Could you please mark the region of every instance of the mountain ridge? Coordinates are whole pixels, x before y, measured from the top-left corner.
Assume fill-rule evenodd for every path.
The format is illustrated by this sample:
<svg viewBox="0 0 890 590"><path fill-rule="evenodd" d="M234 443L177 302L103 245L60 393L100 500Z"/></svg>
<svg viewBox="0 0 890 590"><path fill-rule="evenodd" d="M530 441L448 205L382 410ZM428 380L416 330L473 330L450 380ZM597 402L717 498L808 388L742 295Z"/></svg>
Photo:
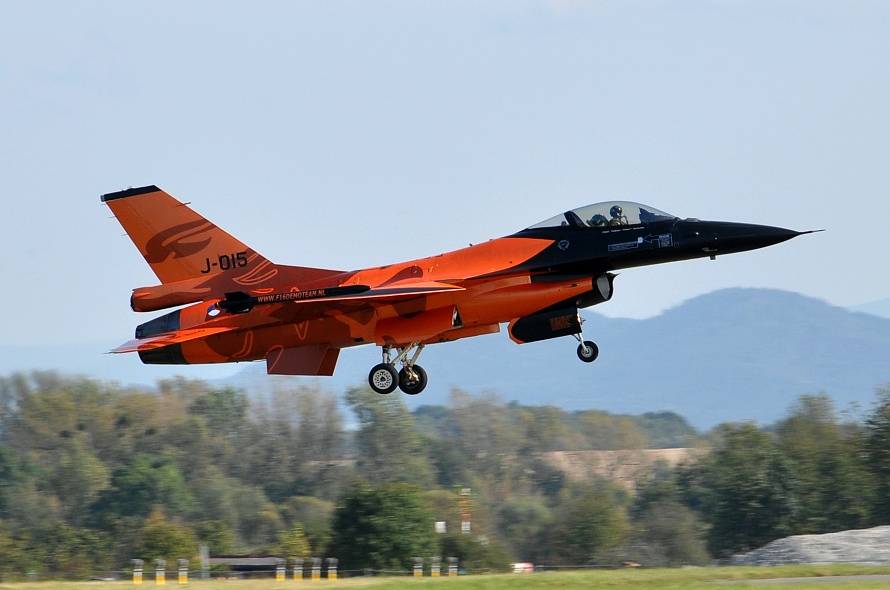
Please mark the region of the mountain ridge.
<svg viewBox="0 0 890 590"><path fill-rule="evenodd" d="M502 333L427 348L419 361L430 375L430 383L423 395L403 397L412 409L422 404L446 404L451 387L459 387L472 393L495 392L506 400L529 405L554 405L567 410L598 409L618 414L641 414L648 411L674 411L702 430L721 422L751 420L767 424L782 418L791 404L802 394L829 393L840 411L866 409L874 398L875 388L890 381L890 319L850 311L801 294L769 289L735 288L700 295L649 319L608 318L590 310L583 310L585 337L598 342L601 357L589 366L577 361L574 339L563 338L517 346ZM338 391L364 384L367 370L378 361L377 353L365 347L343 351L335 376L317 383ZM258 365L243 372L237 380L243 385L273 386Z"/></svg>
<svg viewBox="0 0 890 590"><path fill-rule="evenodd" d="M835 400L838 410L867 409L874 399L875 388L890 382L890 319L848 310L800 294L770 289L734 288L697 296L648 319L607 318L593 308L583 311L585 336L600 346L600 358L593 364L580 363L575 354L575 340L564 338L517 346L503 333L427 347L419 361L431 376L427 391L416 397L401 395L410 406L447 404L451 387L459 387L474 394L492 390L505 400L530 405L554 405L567 410L598 409L624 415L673 410L701 430L723 421L753 420L766 424L781 418L800 394L825 392ZM177 374L250 389L258 395L275 388L312 384L341 393L349 387L365 385L368 369L379 361L379 348L359 347L342 351L335 375L330 378L266 376L264 364L209 366L145 366L133 355L105 355L107 342L49 347L0 346L0 375L22 370L50 368L128 384L148 384Z"/></svg>

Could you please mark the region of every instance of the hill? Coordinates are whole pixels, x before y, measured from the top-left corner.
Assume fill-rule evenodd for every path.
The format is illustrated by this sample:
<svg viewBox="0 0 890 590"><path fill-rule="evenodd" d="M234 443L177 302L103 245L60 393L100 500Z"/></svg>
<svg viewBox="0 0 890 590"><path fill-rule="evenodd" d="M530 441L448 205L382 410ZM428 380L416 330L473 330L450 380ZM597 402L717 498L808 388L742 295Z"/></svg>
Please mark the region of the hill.
<svg viewBox="0 0 890 590"><path fill-rule="evenodd" d="M459 387L471 392L494 391L502 397L526 405L553 405L569 410L597 408L615 413L632 414L666 410L678 413L702 430L724 421L756 420L766 424L781 418L790 404L801 394L827 392L843 411L853 402L866 410L873 400L875 388L890 381L890 319L854 312L794 293L761 289L727 289L694 298L653 318L638 320L608 318L586 309L585 337L598 342L601 357L590 366L577 360L574 339L564 338L517 347L504 333L427 347L420 361L431 377L427 391L415 398L405 396L410 406L447 404L449 389ZM262 392L282 384L315 383L338 392L365 382L369 368L379 361L379 348L361 347L343 351L334 378L266 377L264 363L247 364L232 376L233 367L143 367L137 359L99 354L109 348L105 343L96 346L58 347L23 356L13 346L0 351L0 373L33 368L56 368L85 371L98 378L113 378L125 383L151 383L152 376L166 377L174 373L226 383ZM117 367L127 365L134 369L107 376L90 368L113 364Z"/></svg>
<svg viewBox="0 0 890 590"><path fill-rule="evenodd" d="M447 404L449 388L459 387L474 393L490 391L525 405L553 405L569 410L597 408L615 413L630 414L667 410L678 413L699 429L706 429L720 422L750 420L766 423L777 421L800 394L827 392L843 411L855 404L865 411L874 399L875 388L890 381L890 319L854 312L791 292L765 289L727 289L696 297L653 318L640 320L607 318L591 310L583 310L585 336L598 342L601 357L589 366L575 358L575 341L567 338L517 346L504 333L427 347L420 361L431 377L427 391L415 398L405 396L410 406ZM379 350L364 347L343 351L334 378L317 380L321 385L338 390L364 383L369 368L378 361ZM278 384L264 375L263 365L253 365L234 378L233 383L261 388Z"/></svg>
<svg viewBox="0 0 890 590"><path fill-rule="evenodd" d="M886 298L879 300L870 302L850 307L849 309L852 311L865 313L881 317L890 319L890 298Z"/></svg>

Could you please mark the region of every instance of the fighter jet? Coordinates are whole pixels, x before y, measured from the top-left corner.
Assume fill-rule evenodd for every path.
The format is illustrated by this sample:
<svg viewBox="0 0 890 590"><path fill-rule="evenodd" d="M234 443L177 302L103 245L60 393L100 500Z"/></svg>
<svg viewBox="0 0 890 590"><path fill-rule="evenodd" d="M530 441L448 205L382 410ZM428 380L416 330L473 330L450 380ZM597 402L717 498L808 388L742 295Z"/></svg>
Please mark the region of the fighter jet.
<svg viewBox="0 0 890 590"><path fill-rule="evenodd" d="M763 225L683 219L646 205L622 201L599 203L567 211L508 236L436 256L368 269L345 271L275 264L154 185L103 194L100 200L108 205L161 283L134 289L129 304L136 313L179 308L137 326L134 339L114 349L112 353L136 352L145 364L200 364L265 360L268 374L305 375L332 375L341 349L369 343L381 347L382 359L369 373L370 388L383 395L398 389L411 396L422 392L429 378L417 360L426 345L499 332L504 323L511 339L520 344L567 336L577 339L577 358L588 363L598 358L598 345L583 339L580 309L610 301L617 270L634 267L741 252L773 245L807 233Z"/></svg>

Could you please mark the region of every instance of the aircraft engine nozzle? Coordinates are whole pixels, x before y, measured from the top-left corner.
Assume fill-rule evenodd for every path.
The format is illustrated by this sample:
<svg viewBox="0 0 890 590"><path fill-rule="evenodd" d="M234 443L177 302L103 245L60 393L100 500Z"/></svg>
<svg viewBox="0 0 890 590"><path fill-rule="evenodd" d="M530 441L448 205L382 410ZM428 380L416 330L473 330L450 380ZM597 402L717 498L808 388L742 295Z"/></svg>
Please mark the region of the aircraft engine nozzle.
<svg viewBox="0 0 890 590"><path fill-rule="evenodd" d="M182 351L182 345L178 343L166 346L147 350L140 350L138 354L143 364L181 365L190 364L185 358Z"/></svg>
<svg viewBox="0 0 890 590"><path fill-rule="evenodd" d="M181 324L180 320L181 316L181 310L176 310L167 314L160 316L142 324L138 325L135 331L135 338L142 339L165 333L174 332L180 329Z"/></svg>

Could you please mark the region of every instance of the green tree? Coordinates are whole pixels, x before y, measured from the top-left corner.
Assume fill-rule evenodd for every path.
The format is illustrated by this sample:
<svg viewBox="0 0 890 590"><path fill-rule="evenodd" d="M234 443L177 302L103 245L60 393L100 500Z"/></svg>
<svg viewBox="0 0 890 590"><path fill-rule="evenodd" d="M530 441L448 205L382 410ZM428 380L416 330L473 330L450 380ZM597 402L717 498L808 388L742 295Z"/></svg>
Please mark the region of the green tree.
<svg viewBox="0 0 890 590"><path fill-rule="evenodd" d="M802 396L792 407L790 416L777 426L779 449L788 460L794 474L794 493L797 500L797 509L792 524L794 534L821 533L863 527L867 525L872 504L872 481L860 453L862 433L861 427L855 423L840 424L830 398L826 394Z"/></svg>
<svg viewBox="0 0 890 590"><path fill-rule="evenodd" d="M865 434L863 444L867 467L873 478L874 486L874 502L871 516L873 524L890 524L890 383L878 390L876 403L865 424Z"/></svg>
<svg viewBox="0 0 890 590"><path fill-rule="evenodd" d="M294 495L323 495L332 500L339 491L342 467L336 463L341 459L342 419L336 396L331 392L315 387L303 386L296 388L274 389L252 408L254 424L245 450L250 453L252 460L249 465L239 460L231 471L249 483L262 487L269 499L279 503Z"/></svg>
<svg viewBox="0 0 890 590"><path fill-rule="evenodd" d="M174 461L165 457L142 455L135 456L131 463L116 469L112 475L110 488L102 493L94 508L101 514L144 517L160 506L174 514L182 514L194 507L194 499L186 486L184 478Z"/></svg>
<svg viewBox="0 0 890 590"><path fill-rule="evenodd" d="M333 535L329 554L339 556L341 569L409 570L412 566L412 558L432 556L438 550L433 518L426 506L418 487L409 484L395 483L373 487L366 484L359 484L340 499L335 510L332 528Z"/></svg>
<svg viewBox="0 0 890 590"><path fill-rule="evenodd" d="M498 543L486 538L457 532L451 532L441 538L441 549L438 553L445 557L456 557L459 561L459 565L462 570L467 570L473 572L486 571L504 572L509 571L513 560L509 552Z"/></svg>
<svg viewBox="0 0 890 590"><path fill-rule="evenodd" d="M284 529L284 524L278 509L276 505L270 502L263 506L254 516L246 539L252 546L268 546L274 544L276 540Z"/></svg>
<svg viewBox="0 0 890 590"><path fill-rule="evenodd" d="M503 496L513 493L522 488L530 492L531 486L526 478L527 472L526 459L531 460L535 455L522 456L519 450L522 445L522 429L514 411L499 398L492 394L473 396L462 390L455 388L450 391L449 408L452 417L451 436L446 440L461 451L462 456L467 458L467 466L474 478L496 496Z"/></svg>
<svg viewBox="0 0 890 590"><path fill-rule="evenodd" d="M204 417L208 426L214 433L227 439L237 441L244 429L246 422L249 403L246 395L242 392L230 387L220 389L212 389L198 396L188 407L189 413Z"/></svg>
<svg viewBox="0 0 890 590"><path fill-rule="evenodd" d="M552 524L539 535L538 551L534 557L537 562L559 565L580 565L590 563L609 563L612 556L611 552L624 544L630 530L626 508L626 494L607 481L602 480L592 483L576 483L568 486L559 499Z"/></svg>
<svg viewBox="0 0 890 590"><path fill-rule="evenodd" d="M646 434L638 427L634 419L628 416L615 416L603 411L591 410L578 413L577 418L580 431L587 439L587 448L595 450L622 450L641 449L646 447L648 442Z"/></svg>
<svg viewBox="0 0 890 590"><path fill-rule="evenodd" d="M291 528L298 524L302 526L308 543L319 555L326 554L326 549L331 537L331 523L335 503L312 497L293 496L278 508L287 529Z"/></svg>
<svg viewBox="0 0 890 590"><path fill-rule="evenodd" d="M394 482L405 482L423 485L429 484L432 478L420 437L414 428L412 415L399 397L375 394L370 388L350 388L346 395L347 404L351 407L359 421L359 429L355 436L355 440L358 453L357 468L362 477L374 484Z"/></svg>
<svg viewBox="0 0 890 590"><path fill-rule="evenodd" d="M145 560L165 559L170 564L175 564L177 559L192 559L197 553L197 544L194 533L191 528L168 521L160 510L155 510L144 521L141 531L141 539L138 551L139 557Z"/></svg>
<svg viewBox="0 0 890 590"><path fill-rule="evenodd" d="M109 470L103 462L86 450L82 444L75 442L68 452L60 453L53 467L53 473L50 479L50 483L60 500L65 510L68 522L75 525L80 525L86 517L88 507L96 500L100 493L108 487L110 480Z"/></svg>
<svg viewBox="0 0 890 590"><path fill-rule="evenodd" d="M21 493L20 488L30 477L26 461L19 457L18 453L10 447L5 445L0 445L0 517L5 518L12 516L9 509L11 503L16 496Z"/></svg>
<svg viewBox="0 0 890 590"><path fill-rule="evenodd" d="M276 553L285 558L296 557L310 558L313 556L312 549L308 541L303 528L301 524L297 523L288 530L280 532L278 536L278 544L271 552Z"/></svg>
<svg viewBox="0 0 890 590"><path fill-rule="evenodd" d="M4 522L0 521L0 574L19 574L30 570L37 565L33 555L29 555L28 549L32 542L25 531L20 531L16 534L8 528Z"/></svg>
<svg viewBox="0 0 890 590"><path fill-rule="evenodd" d="M444 438L438 438L427 435L422 438L425 449L425 454L429 457L435 480L438 485L444 488L452 488L456 486L473 486L475 477L472 461L465 455L464 450L455 444L455 438L449 434Z"/></svg>
<svg viewBox="0 0 890 590"><path fill-rule="evenodd" d="M578 435L576 440L567 423L567 414L562 410L552 406L520 406L518 404L511 407L516 417L517 425L522 431L521 445L519 449L522 453L541 452L563 450L577 447L582 437Z"/></svg>
<svg viewBox="0 0 890 590"><path fill-rule="evenodd" d="M695 512L685 506L677 498L663 498L650 503L640 510L634 520L634 532L629 554L632 559L648 567L672 567L688 565L705 565L711 560L706 545L707 528Z"/></svg>
<svg viewBox="0 0 890 590"><path fill-rule="evenodd" d="M285 527L276 506L270 502L262 490L236 480L231 482L230 487L225 496L226 501L230 503L232 514L237 520L237 531L239 539L243 545L250 547L257 547L267 546L273 543L277 535Z"/></svg>
<svg viewBox="0 0 890 590"><path fill-rule="evenodd" d="M648 412L632 418L634 422L645 434L648 441L648 448L673 448L693 446L699 439L699 434L695 428L691 426L685 418L671 411L663 411L661 412Z"/></svg>
<svg viewBox="0 0 890 590"><path fill-rule="evenodd" d="M102 450L97 454L112 468L130 463L136 455L160 455L175 445L168 436L171 423L182 422L186 406L182 400L170 394L158 394L153 392L129 391L121 394L115 401L110 410L110 427L103 435Z"/></svg>
<svg viewBox="0 0 890 590"><path fill-rule="evenodd" d="M797 508L797 500L794 494L795 484L790 465L780 451L772 435L758 428L752 423L724 424L718 427L718 439L711 453L685 469L679 478L687 504L700 510L710 529L708 541L710 550L716 557L726 557L734 553L749 551L790 533Z"/></svg>
<svg viewBox="0 0 890 590"><path fill-rule="evenodd" d="M43 548L43 552L46 556L45 564L49 572L84 575L100 570L109 569L110 563L109 557L113 541L106 533L85 529L76 529L60 523L42 539L40 544Z"/></svg>
<svg viewBox="0 0 890 590"><path fill-rule="evenodd" d="M223 555L232 554L235 550L235 536L224 521L219 520L201 521L196 525L195 530L197 537L201 544L207 545L210 555Z"/></svg>
<svg viewBox="0 0 890 590"><path fill-rule="evenodd" d="M40 461L56 452L67 452L73 444L81 443L83 451L100 455L99 443L108 443L108 437L104 435L110 424L110 409L120 393L115 387L105 385L98 381L81 377L65 378L53 372L33 372L29 379L23 378L18 381L15 409L3 431L4 440L19 451L31 453L34 459ZM102 451L109 447L102 444Z"/></svg>
<svg viewBox="0 0 890 590"><path fill-rule="evenodd" d="M517 497L508 497L498 506L496 518L498 536L508 544L513 553L519 561L532 561L540 549L538 545L540 539L552 522L553 518L553 511L542 497L521 495Z"/></svg>

